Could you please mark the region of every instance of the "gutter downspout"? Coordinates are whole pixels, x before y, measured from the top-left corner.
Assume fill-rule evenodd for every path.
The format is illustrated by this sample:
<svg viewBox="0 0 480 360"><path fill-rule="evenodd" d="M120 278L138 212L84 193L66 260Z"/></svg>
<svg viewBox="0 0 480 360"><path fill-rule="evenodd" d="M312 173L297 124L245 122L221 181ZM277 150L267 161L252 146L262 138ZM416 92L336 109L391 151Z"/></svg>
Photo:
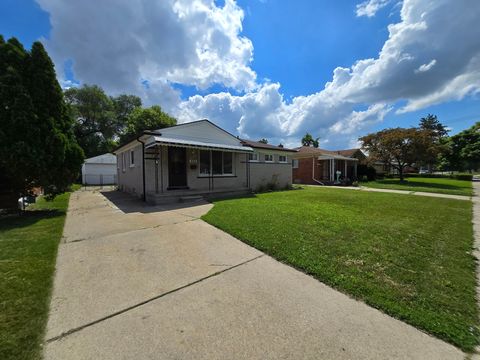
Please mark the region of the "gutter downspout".
<svg viewBox="0 0 480 360"><path fill-rule="evenodd" d="M146 187L145 176L145 144L144 142L140 140L140 138L143 134L139 136L138 136L136 140L142 144L142 178L143 192L142 197L143 201L146 201L146 195L145 191Z"/></svg>
<svg viewBox="0 0 480 360"><path fill-rule="evenodd" d="M312 157L312 180L316 182L321 185L326 185L320 181L316 179L315 178L315 157Z"/></svg>

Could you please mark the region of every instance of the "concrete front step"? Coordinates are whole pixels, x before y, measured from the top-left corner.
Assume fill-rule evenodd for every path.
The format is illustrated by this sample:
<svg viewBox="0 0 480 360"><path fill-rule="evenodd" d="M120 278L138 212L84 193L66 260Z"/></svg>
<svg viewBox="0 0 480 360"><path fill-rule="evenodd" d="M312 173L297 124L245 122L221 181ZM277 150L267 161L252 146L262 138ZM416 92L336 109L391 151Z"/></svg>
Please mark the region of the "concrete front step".
<svg viewBox="0 0 480 360"><path fill-rule="evenodd" d="M247 195L251 194L251 189L217 189L212 191L191 190L175 191L169 191L161 194L147 193L146 200L148 204L155 205L183 202L181 203L199 201L204 199L210 201L218 199Z"/></svg>
<svg viewBox="0 0 480 360"><path fill-rule="evenodd" d="M179 202L183 203L190 202L194 202L199 201L204 199L203 196L199 195L194 195L192 196L183 196L179 198Z"/></svg>

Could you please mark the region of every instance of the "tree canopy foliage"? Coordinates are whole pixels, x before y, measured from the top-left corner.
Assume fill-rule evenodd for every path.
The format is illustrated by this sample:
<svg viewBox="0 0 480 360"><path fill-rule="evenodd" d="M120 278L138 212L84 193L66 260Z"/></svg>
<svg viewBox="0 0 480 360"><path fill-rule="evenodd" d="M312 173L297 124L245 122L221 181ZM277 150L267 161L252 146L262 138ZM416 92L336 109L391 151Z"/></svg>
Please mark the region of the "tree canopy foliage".
<svg viewBox="0 0 480 360"><path fill-rule="evenodd" d="M414 165L418 167L426 164L431 171L435 165L444 170L476 170L480 168L480 121L470 128L448 138L449 130L439 122L437 116L430 114L420 119L419 126L407 129L403 128L388 129L367 135L358 139L363 143L363 147L369 154L370 159L381 161L392 168L397 169L402 179L405 167Z"/></svg>
<svg viewBox="0 0 480 360"><path fill-rule="evenodd" d="M473 126L455 135L448 138L444 141L444 149L440 156L440 161L441 167L445 170L451 170L468 171L480 169L480 122L476 122Z"/></svg>
<svg viewBox="0 0 480 360"><path fill-rule="evenodd" d="M419 154L424 153L425 149L428 145L428 138L426 133L417 128L392 128L369 134L359 139L362 143L362 147L368 152L371 159L383 162L388 166L398 170L401 180L403 180L405 168L419 160Z"/></svg>
<svg viewBox="0 0 480 360"><path fill-rule="evenodd" d="M313 138L312 134L306 133L304 137L302 138L301 142L303 146L314 146L312 147L318 148L319 146L319 138Z"/></svg>
<svg viewBox="0 0 480 360"><path fill-rule="evenodd" d="M16 193L27 194L32 187L42 186L46 193L53 195L63 191L77 178L83 159L83 152L77 143L72 129L73 125L65 104L62 90L57 80L53 63L40 42L33 43L31 50L27 51L17 39L11 38L6 43L0 35L0 170L4 186Z"/></svg>
<svg viewBox="0 0 480 360"><path fill-rule="evenodd" d="M140 135L143 131L159 129L175 125L177 123L176 119L163 112L160 106L155 105L149 108L144 108L138 107L133 110L126 119L126 125L124 130L120 136L120 142L124 142L136 136Z"/></svg>
<svg viewBox="0 0 480 360"><path fill-rule="evenodd" d="M75 120L75 135L80 145L88 158L107 152L111 152L120 142L124 142L146 130L153 130L175 125L177 120L162 111L160 107L156 105L149 108L143 108L141 99L134 95L122 94L116 97L108 96L101 87L94 85L83 85L82 87L66 89L65 95L70 113Z"/></svg>

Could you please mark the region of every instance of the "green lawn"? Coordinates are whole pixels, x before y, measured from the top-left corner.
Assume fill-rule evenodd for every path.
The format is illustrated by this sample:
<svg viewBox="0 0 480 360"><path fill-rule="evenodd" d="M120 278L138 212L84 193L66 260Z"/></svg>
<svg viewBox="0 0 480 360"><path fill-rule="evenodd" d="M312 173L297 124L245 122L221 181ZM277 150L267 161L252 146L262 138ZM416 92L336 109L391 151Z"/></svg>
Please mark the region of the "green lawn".
<svg viewBox="0 0 480 360"><path fill-rule="evenodd" d="M472 186L471 181L451 179L449 178L430 178L414 177L412 178L406 178L404 182L400 182L400 179L386 179L361 183L361 186L373 188L392 189L412 191L438 193L471 196L472 194Z"/></svg>
<svg viewBox="0 0 480 360"><path fill-rule="evenodd" d="M35 211L27 211L25 215L0 219L0 359L37 359L41 357L41 345L48 314L49 302L58 243L61 238L70 192L56 197L51 203L41 199L34 205Z"/></svg>
<svg viewBox="0 0 480 360"><path fill-rule="evenodd" d="M307 188L293 191L266 193L247 198L218 201L210 212L202 218L208 222L282 261L292 265L328 284L346 293L451 343L469 352L479 343L478 313L475 297L475 262L471 253L473 244L472 217L472 205L470 201L322 188Z"/></svg>

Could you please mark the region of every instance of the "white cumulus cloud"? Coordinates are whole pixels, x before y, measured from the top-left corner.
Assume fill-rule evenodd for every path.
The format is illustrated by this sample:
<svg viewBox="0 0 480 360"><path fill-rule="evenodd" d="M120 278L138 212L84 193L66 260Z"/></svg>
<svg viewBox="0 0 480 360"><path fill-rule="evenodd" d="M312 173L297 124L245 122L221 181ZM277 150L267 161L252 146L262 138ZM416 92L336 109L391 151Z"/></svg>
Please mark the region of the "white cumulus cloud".
<svg viewBox="0 0 480 360"><path fill-rule="evenodd" d="M366 0L356 6L356 15L359 17L363 16L372 17L381 9L388 5L391 1L392 0Z"/></svg>
<svg viewBox="0 0 480 360"><path fill-rule="evenodd" d="M46 44L58 68L67 60L72 59L75 76L81 83L97 83L111 93L127 92L140 94L147 103L159 103L182 121L209 118L228 130L252 139L269 138L273 143L281 142L287 145L298 145L300 139L307 131L321 138L322 146L341 147L356 143L357 138L390 113L415 111L443 102L462 99L480 92L480 2L476 0L405 0L401 3L400 20L388 26L389 36L376 57L358 60L350 66L333 68L332 79L314 93L285 99L277 82L259 83L251 66L254 44L241 33L244 13L234 0L227 0L221 8L212 0L129 0L81 1L37 0L50 14L52 33ZM207 89L216 83L237 91L235 95L228 91L194 96L182 101L175 83ZM371 16L390 1L370 0L358 5L357 16ZM148 81L148 89L140 84L144 80Z"/></svg>
<svg viewBox="0 0 480 360"><path fill-rule="evenodd" d="M205 89L216 84L244 91L252 90L256 85L256 75L250 66L253 56L253 46L250 40L240 35L244 13L234 0L226 0L223 7L218 7L213 0L90 0L74 1L52 0L37 0L41 7L50 14L52 28L50 36L45 43L56 64L58 73L62 76L62 67L65 61L72 60L75 76L83 83L98 83L109 92L134 92L149 97L171 99L177 94L170 89L169 83L179 83ZM146 94L141 83L145 79L150 82L150 94Z"/></svg>

